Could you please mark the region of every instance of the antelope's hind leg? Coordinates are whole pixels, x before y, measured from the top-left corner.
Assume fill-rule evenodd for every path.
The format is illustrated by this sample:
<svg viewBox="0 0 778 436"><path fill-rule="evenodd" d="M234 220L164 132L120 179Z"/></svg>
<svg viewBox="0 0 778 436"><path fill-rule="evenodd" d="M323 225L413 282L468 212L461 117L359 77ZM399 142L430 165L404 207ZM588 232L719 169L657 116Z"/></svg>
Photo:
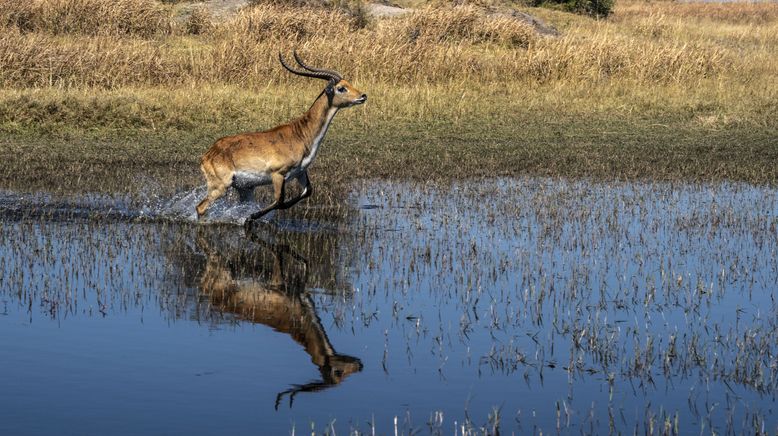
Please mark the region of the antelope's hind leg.
<svg viewBox="0 0 778 436"><path fill-rule="evenodd" d="M196 210L199 218L202 217L210 205L215 201L225 195L227 189L231 186L233 176L231 172L220 175L216 174L212 165L208 167L204 164L201 167L206 179L207 189L206 197L197 205Z"/></svg>
<svg viewBox="0 0 778 436"><path fill-rule="evenodd" d="M251 215L244 223L244 227L248 229L252 224L256 220L273 210L278 208L284 205L284 190L285 177L282 173L278 172L271 175L272 184L274 189L274 201L269 205L258 212Z"/></svg>

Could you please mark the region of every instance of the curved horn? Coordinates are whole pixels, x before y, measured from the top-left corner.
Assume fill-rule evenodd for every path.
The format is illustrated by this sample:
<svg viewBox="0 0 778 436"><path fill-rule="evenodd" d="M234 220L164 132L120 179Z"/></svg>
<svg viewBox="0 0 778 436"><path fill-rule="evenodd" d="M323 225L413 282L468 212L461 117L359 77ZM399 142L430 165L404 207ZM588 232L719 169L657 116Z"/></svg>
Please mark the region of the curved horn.
<svg viewBox="0 0 778 436"><path fill-rule="evenodd" d="M303 62L295 50L294 49L293 54L295 59L298 64L305 69L312 72L326 74L330 76L333 80L338 81L342 80L342 76L337 71L326 69L314 68L307 65Z"/></svg>
<svg viewBox="0 0 778 436"><path fill-rule="evenodd" d="M279 51L279 60L283 67L290 72L294 74L306 77L316 78L326 80L331 80L335 79L331 75L320 72L313 72L297 71L288 66L285 61L281 53Z"/></svg>

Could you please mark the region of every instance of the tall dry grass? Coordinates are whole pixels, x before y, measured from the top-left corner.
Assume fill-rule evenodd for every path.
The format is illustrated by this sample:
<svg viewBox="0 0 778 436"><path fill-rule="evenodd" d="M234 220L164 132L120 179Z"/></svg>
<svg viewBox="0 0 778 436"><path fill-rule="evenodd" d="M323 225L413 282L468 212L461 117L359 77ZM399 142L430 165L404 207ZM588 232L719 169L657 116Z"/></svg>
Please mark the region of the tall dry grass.
<svg viewBox="0 0 778 436"><path fill-rule="evenodd" d="M72 34L91 35L129 35L147 37L169 31L171 22L170 9L154 0L43 0L0 0L0 23L6 27L15 28L22 32L42 32L58 35Z"/></svg>
<svg viewBox="0 0 778 436"><path fill-rule="evenodd" d="M11 88L48 86L116 88L126 86L172 86L194 84L237 84L262 87L268 80L284 82L294 79L277 66L277 52L298 49L314 64L340 68L350 77L366 82L397 84L409 81L426 83L519 81L524 83L628 81L648 85L683 81L691 83L716 77L745 78L778 65L770 56L778 42L776 20L757 25L752 23L734 25L741 34L730 38L738 47L721 43L721 30L701 21L685 24L664 5L656 6L657 13L635 13L656 7L629 4L615 14L614 20L598 21L575 17L560 38L539 37L528 24L508 16L487 14L483 9L471 6L422 9L399 18L380 20L363 29L357 18L338 9L302 8L264 4L247 9L225 22L197 24L197 35L186 35L179 24L163 20L142 20L147 27L132 27L124 15L107 13L98 20L77 8L101 0L36 0L35 5L62 6L60 13L71 17L57 27L53 24L20 25L15 17L20 9L5 8L0 45L0 85ZM151 0L120 0L137 5L149 4L160 7ZM33 23L49 23L48 19L34 18ZM680 13L686 18L689 9L683 6ZM715 14L704 19L717 20Z"/></svg>
<svg viewBox="0 0 778 436"><path fill-rule="evenodd" d="M623 2L619 5L618 12L615 17L619 21L629 21L638 18L643 18L659 14L672 16L676 18L709 22L723 24L749 24L753 25L774 24L778 19L778 9L774 2L746 2L693 2L683 3L662 0L651 2Z"/></svg>
<svg viewBox="0 0 778 436"><path fill-rule="evenodd" d="M371 94L402 101L400 112L412 120L425 119L433 123L436 113L450 122L462 116L485 117L517 110L511 99L544 111L575 106L577 113L639 110L660 117L663 110L678 113L704 113L706 119L751 121L763 124L776 112L778 57L778 5L762 4L694 5L621 1L611 19L597 20L551 11L532 10L561 28L563 36L550 38L537 35L528 24L506 15L490 14L487 9L471 6L421 8L400 18L375 20L365 27L358 17L339 8L297 7L272 2L255 5L224 21L212 20L206 13L184 22L171 18L169 6L150 0L120 0L165 12L145 31L125 32L127 17L117 12L105 12L99 26L72 26L62 33L50 25L22 25L19 18L30 8L62 8L50 16L72 16L70 22L88 22L83 6L100 0L35 0L30 4L0 0L0 85L5 91L0 106L18 104L23 95L57 101L56 94L94 93L102 99L144 91L143 107L155 106L149 96L180 92L185 102L193 89L214 90L237 87L267 99L279 92L298 93L300 86L315 88L320 85L286 73L277 62L278 53L297 49L311 64L340 69L347 78ZM44 105L21 103L35 114L27 117L13 108L3 111L5 124L42 117ZM486 105L489 110L466 113L442 110L449 105ZM383 119L393 116L389 110L359 112ZM68 106L71 115L90 106L84 103ZM220 110L191 99L190 103L210 112ZM272 104L291 105L286 96ZM423 101L437 100L425 110ZM636 108L635 101L652 102ZM745 19L749 14L758 14L761 18ZM30 89L52 91L33 94ZM47 23L40 17L29 22Z"/></svg>

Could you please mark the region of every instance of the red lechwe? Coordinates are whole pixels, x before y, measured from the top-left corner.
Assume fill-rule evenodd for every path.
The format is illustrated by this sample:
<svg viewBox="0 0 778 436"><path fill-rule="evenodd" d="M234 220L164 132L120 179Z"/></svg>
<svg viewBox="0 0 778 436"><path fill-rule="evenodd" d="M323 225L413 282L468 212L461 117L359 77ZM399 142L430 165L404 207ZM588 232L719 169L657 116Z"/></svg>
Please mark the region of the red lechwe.
<svg viewBox="0 0 778 436"><path fill-rule="evenodd" d="M368 97L343 79L339 73L332 70L309 67L299 57L295 51L294 57L298 64L307 71L297 71L288 66L279 53L279 60L284 68L296 75L327 80L327 85L307 112L293 121L262 132L246 133L220 138L210 147L201 160L201 168L207 183L207 195L196 207L198 217L202 217L210 205L225 194L228 188L235 187L243 201L252 197L254 187L272 184L274 189L274 201L245 220L246 227L250 227L251 223L274 209L286 209L312 194L312 189L306 170L316 157L321 143L333 118L340 109L364 103ZM295 179L302 185L302 191L298 196L287 201L284 197L285 182L290 179Z"/></svg>

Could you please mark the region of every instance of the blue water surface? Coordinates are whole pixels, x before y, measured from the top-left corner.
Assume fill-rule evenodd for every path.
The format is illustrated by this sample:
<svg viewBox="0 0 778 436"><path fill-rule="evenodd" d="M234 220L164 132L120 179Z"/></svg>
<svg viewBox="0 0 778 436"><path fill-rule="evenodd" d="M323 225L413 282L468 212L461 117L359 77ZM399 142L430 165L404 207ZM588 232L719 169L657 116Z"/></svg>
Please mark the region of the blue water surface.
<svg viewBox="0 0 778 436"><path fill-rule="evenodd" d="M69 217L60 204L55 214L17 212L26 207L46 208L46 204L16 205L0 222L0 434L255 434L376 432L380 434L423 432L584 433L778 433L776 393L778 386L778 252L778 202L775 189L739 184L620 183L524 178L439 185L374 181L354 189L349 210L328 216L310 208L278 214L246 235L238 224L199 225L155 213L95 214L80 212Z"/></svg>

